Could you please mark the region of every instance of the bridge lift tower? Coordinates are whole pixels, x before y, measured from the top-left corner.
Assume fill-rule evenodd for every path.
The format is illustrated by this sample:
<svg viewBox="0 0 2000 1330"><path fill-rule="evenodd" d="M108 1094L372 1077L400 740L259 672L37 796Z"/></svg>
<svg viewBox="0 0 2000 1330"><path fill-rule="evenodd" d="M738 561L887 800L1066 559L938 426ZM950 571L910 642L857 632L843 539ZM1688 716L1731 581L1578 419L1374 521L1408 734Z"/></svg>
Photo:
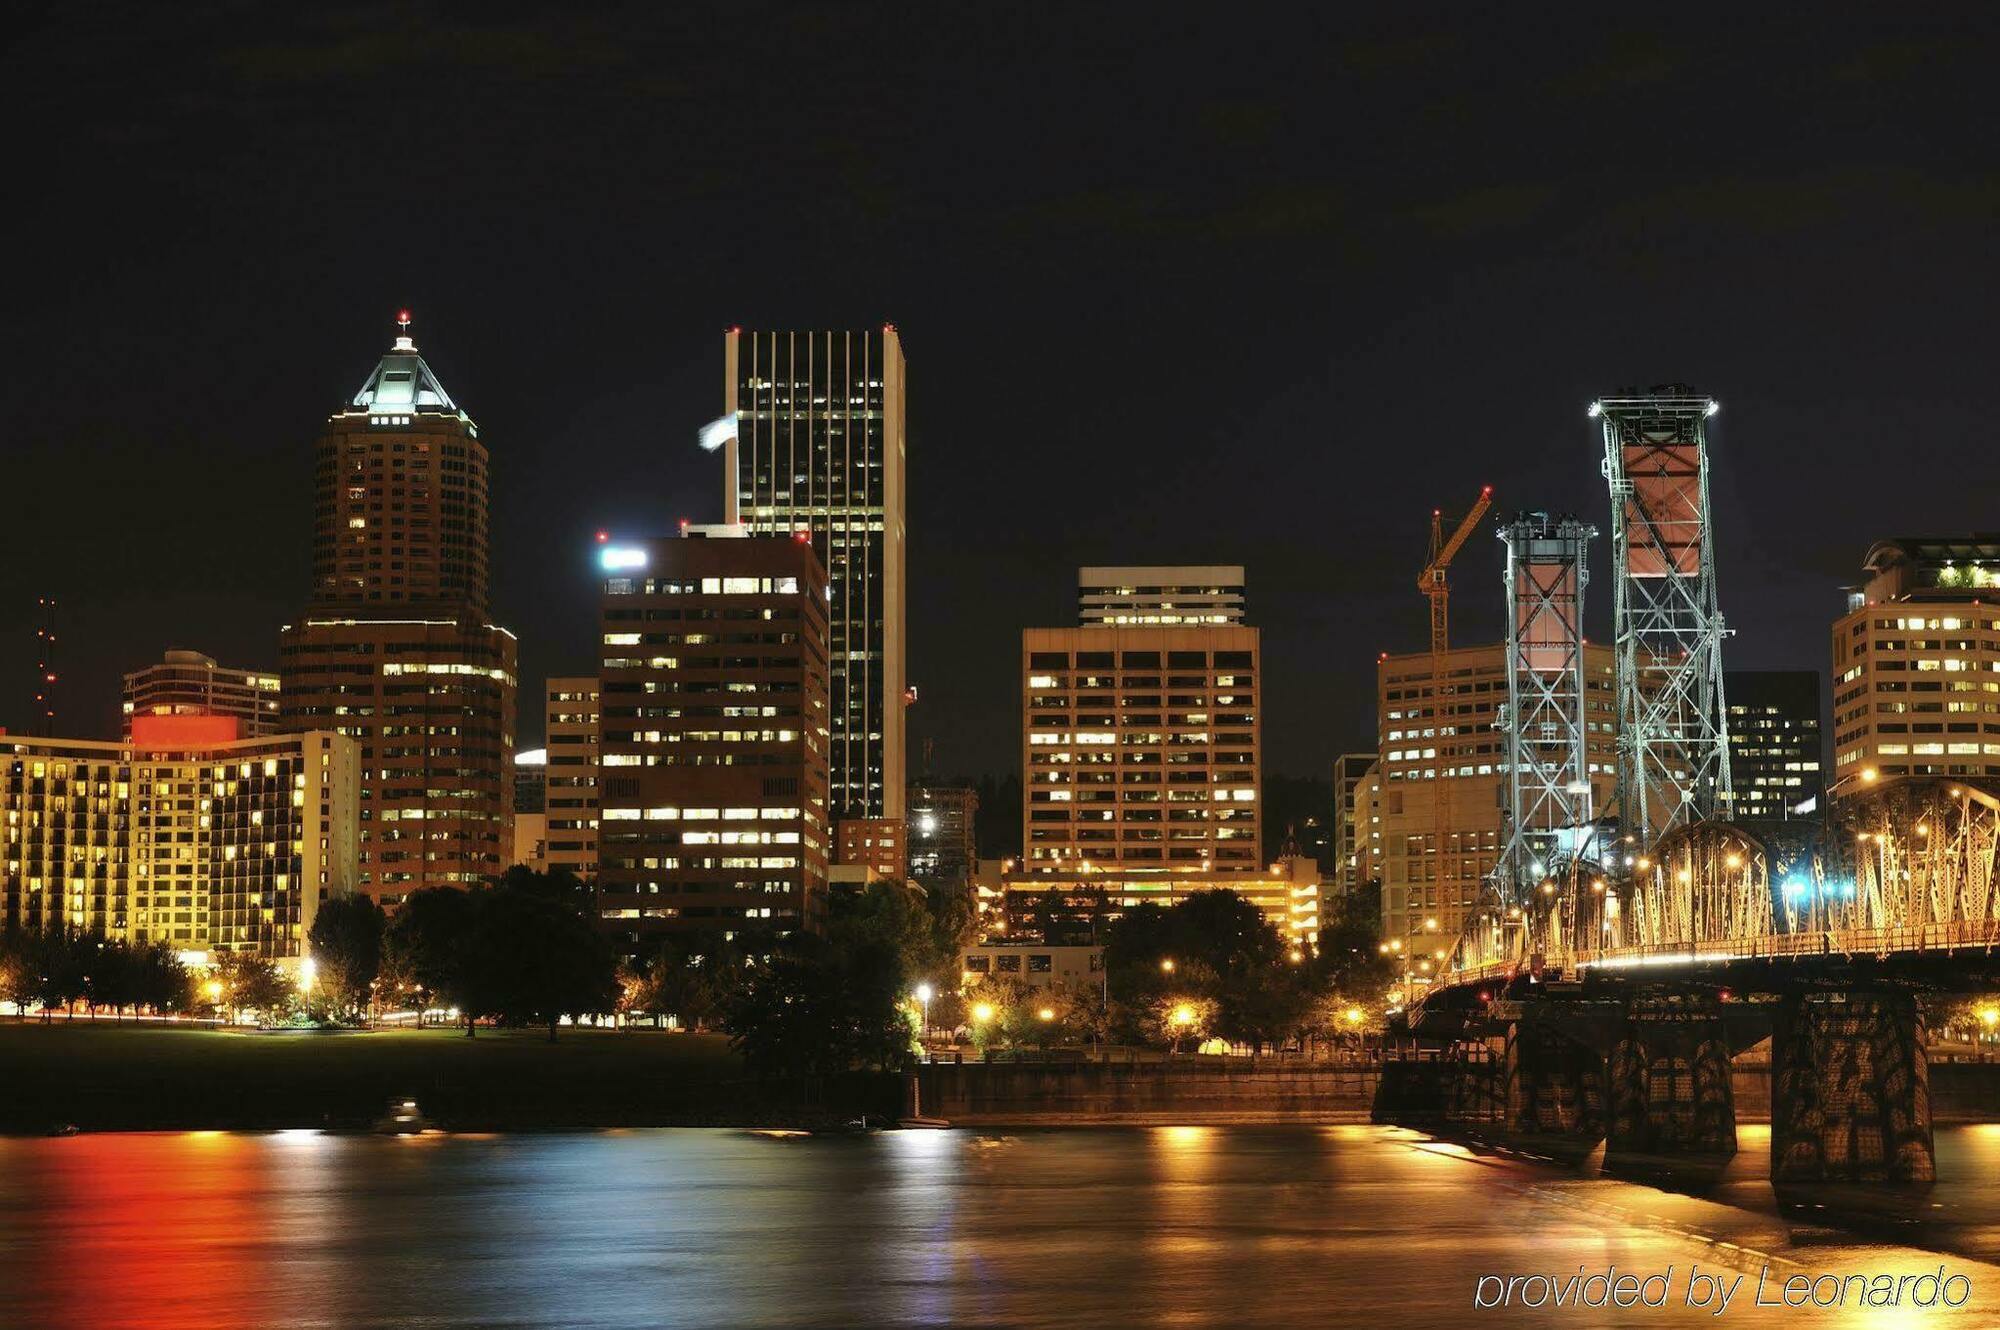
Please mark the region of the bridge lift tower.
<svg viewBox="0 0 2000 1330"><path fill-rule="evenodd" d="M1614 639L1619 726L1617 798L1622 829L1644 847L1683 821L1706 819L1728 805L1731 789L1721 651L1727 631L1717 603L1705 422L1720 409L1715 400L1680 384L1601 397L1588 410L1601 424L1605 450L1601 469L1610 486L1614 572Z"/></svg>
<svg viewBox="0 0 2000 1330"><path fill-rule="evenodd" d="M1498 529L1507 551L1504 575L1509 611L1507 623L1507 843L1501 859L1500 883L1505 905L1526 907L1536 886L1555 875L1564 861L1574 868L1593 852L1594 812L1588 766L1583 617L1588 542L1598 534L1596 528L1571 517L1526 512Z"/></svg>

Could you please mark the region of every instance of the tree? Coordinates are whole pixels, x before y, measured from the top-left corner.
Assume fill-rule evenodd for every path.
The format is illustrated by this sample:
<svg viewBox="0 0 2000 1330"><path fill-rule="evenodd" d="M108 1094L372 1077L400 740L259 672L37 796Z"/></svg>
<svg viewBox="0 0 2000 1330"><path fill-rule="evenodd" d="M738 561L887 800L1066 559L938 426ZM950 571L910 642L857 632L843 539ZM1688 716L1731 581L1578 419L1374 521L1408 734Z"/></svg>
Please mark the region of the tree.
<svg viewBox="0 0 2000 1330"><path fill-rule="evenodd" d="M879 936L835 929L827 939L801 932L783 940L766 965L756 967L724 1003L722 1025L748 1066L759 1076L813 1076L870 1066L891 1070L907 1065L913 1051L913 1030L905 998L900 956L894 946Z"/></svg>
<svg viewBox="0 0 2000 1330"><path fill-rule="evenodd" d="M497 889L511 890L564 905L576 912L588 915L595 913L595 893L592 887L567 869L561 867L539 870L516 864L499 876L488 879L489 885Z"/></svg>
<svg viewBox="0 0 2000 1330"><path fill-rule="evenodd" d="M473 905L471 893L459 888L433 887L410 893L386 927L383 946L383 992L399 1003L408 1000L422 1022L424 1012L435 1002L464 1008L465 940L470 930ZM468 1017L467 1032L471 1036L474 1026Z"/></svg>
<svg viewBox="0 0 2000 1330"><path fill-rule="evenodd" d="M321 903L308 936L309 954L316 968L314 990L322 995L335 1015L364 1013L381 966L386 919L380 906L369 896L351 895L331 899Z"/></svg>
<svg viewBox="0 0 2000 1330"><path fill-rule="evenodd" d="M1318 952L1312 963L1316 988L1322 991L1337 991L1368 999L1363 1007L1371 1006L1394 980L1395 968L1392 960L1378 950L1381 928L1379 881L1358 884L1340 898L1329 919L1324 921L1318 942Z"/></svg>
<svg viewBox="0 0 2000 1330"><path fill-rule="evenodd" d="M134 985L135 1001L158 1012L187 1011L193 1008L195 1001L194 977L172 948L164 942L155 942L137 951L134 961Z"/></svg>
<svg viewBox="0 0 2000 1330"><path fill-rule="evenodd" d="M556 897L502 886L475 893L461 964L463 994L459 1003L469 1031L478 1016L490 1016L506 1025L545 1024L552 1042L561 1018L610 1013L617 1005L616 965L607 942L592 922L571 905Z"/></svg>
<svg viewBox="0 0 2000 1330"><path fill-rule="evenodd" d="M1158 998L1147 1010L1146 1017L1151 1037L1177 1053L1186 1041L1195 1048L1215 1030L1219 1008L1213 999L1198 996L1169 997Z"/></svg>
<svg viewBox="0 0 2000 1330"><path fill-rule="evenodd" d="M270 959L250 953L228 952L217 956L213 968L213 981L220 984L219 1001L233 1023L238 1012L247 1010L269 1017L287 1012L298 999L297 990L280 968Z"/></svg>
<svg viewBox="0 0 2000 1330"><path fill-rule="evenodd" d="M733 946L719 934L704 936L663 938L651 955L635 973L627 1010L676 1018L682 1026L699 1030L715 1017L725 995L741 970L741 958L734 953Z"/></svg>

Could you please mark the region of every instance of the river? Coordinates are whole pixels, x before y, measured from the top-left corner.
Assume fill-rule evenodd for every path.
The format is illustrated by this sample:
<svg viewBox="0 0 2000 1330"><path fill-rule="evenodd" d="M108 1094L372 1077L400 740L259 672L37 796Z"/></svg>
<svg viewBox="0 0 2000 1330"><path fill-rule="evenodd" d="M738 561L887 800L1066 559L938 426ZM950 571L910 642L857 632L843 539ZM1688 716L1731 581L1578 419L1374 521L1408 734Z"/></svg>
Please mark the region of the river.
<svg viewBox="0 0 2000 1330"><path fill-rule="evenodd" d="M8 1330L233 1327L971 1327L1465 1325L1647 1326L1716 1323L1710 1310L1687 1307L1688 1272L1748 1273L1723 1321L1733 1325L1995 1326L1999 1316L2000 1126L1939 1129L1940 1183L1906 1231L1865 1238L1811 1216L1781 1216L1762 1177L1768 1129L1744 1127L1742 1153L1708 1199L1472 1152L1397 1128L1337 1127L895 1132L857 1138L813 1138L721 1130L657 1130L565 1135L368 1137L299 1132L87 1135L63 1139L0 1139L0 1324ZM1961 1309L1758 1310L1750 1305L1759 1269L1771 1267L1766 1297L1796 1272L1964 1273L1972 1295ZM1474 1309L1480 1277L1605 1271L1647 1277L1673 1269L1665 1308Z"/></svg>

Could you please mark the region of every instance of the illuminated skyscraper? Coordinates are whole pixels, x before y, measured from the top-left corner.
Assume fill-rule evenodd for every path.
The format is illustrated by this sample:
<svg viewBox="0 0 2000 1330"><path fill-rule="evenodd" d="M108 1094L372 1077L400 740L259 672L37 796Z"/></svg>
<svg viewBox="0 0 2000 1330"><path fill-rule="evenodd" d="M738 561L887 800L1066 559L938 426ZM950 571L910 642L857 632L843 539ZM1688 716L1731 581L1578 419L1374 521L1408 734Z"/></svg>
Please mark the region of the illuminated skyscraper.
<svg viewBox="0 0 2000 1330"><path fill-rule="evenodd" d="M718 527L677 538L603 545L599 674L597 888L602 916L624 955L639 956L657 933L732 930L750 926L817 929L825 923L829 848L826 788L825 580L817 559L803 540L743 538Z"/></svg>
<svg viewBox="0 0 2000 1330"><path fill-rule="evenodd" d="M808 533L830 581L829 636L831 724L830 795L834 819L902 819L905 799L905 471L904 356L894 327L845 332L749 332L733 328L725 337L725 411L736 418L735 472L725 479L727 513L756 534Z"/></svg>
<svg viewBox="0 0 2000 1330"><path fill-rule="evenodd" d="M1799 814L1802 807L1816 809L1824 787L1823 770L1820 674L1816 671L1743 671L1727 671L1728 733L1731 750L1732 795L1729 813L1731 820L1782 819Z"/></svg>
<svg viewBox="0 0 2000 1330"><path fill-rule="evenodd" d="M488 454L475 423L454 402L417 351L403 315L401 334L348 404L330 416L316 447L314 581L305 615L282 631L280 667L282 718L287 729L331 729L356 739L361 750L359 889L392 906L422 886L470 884L502 871L510 861L517 648L513 634L488 621Z"/></svg>

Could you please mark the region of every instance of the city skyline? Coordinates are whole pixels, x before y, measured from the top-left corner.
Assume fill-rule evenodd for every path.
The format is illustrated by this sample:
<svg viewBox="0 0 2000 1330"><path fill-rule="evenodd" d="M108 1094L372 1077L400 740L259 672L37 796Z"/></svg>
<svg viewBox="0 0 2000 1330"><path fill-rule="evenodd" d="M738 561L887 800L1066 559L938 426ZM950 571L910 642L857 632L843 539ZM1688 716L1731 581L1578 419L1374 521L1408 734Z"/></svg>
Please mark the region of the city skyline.
<svg viewBox="0 0 2000 1330"><path fill-rule="evenodd" d="M1009 641L1016 626L1067 618L1066 569L1101 563L1210 561L1246 565L1268 641L1272 771L1313 772L1368 733L1374 655L1421 648L1423 603L1409 591L1431 509L1492 482L1498 511L1540 507L1603 519L1588 400L1615 387L1681 379L1714 392L1717 549L1732 668L1823 667L1806 653L1875 538L1984 528L1982 487L1932 484L1984 425L1961 385L1979 380L1981 339L1963 295L1987 269L1980 178L1963 174L1980 39L1887 52L1863 25L1829 18L1813 60L1793 60L1783 25L1751 22L1718 49L1619 25L1530 34L1495 25L1431 47L1415 24L1386 18L1345 34L1284 18L1250 58L1194 27L1156 33L1136 59L1185 96L1124 101L1089 92L1089 49L1127 49L1112 21L1094 17L1054 46L992 15L976 60L925 32L903 31L866 68L923 69L921 80L857 78L850 118L784 147L781 168L740 179L740 142L786 142L774 126L812 121L792 95L719 135L691 134L697 112L671 97L616 147L581 131L588 97L501 152L478 126L506 113L521 77L449 47L432 51L455 91L343 54L288 75L258 53L306 50L319 34L289 16L263 34L201 38L141 11L123 33L75 39L58 18L22 40L31 60L9 87L51 125L22 163L50 183L19 215L38 262L4 319L17 392L84 362L115 371L84 409L16 424L12 454L29 491L98 496L99 527L81 541L51 506L21 513L0 592L0 637L26 655L37 594L61 600L64 733L113 733L119 676L175 646L269 669L269 625L293 614L308 555L278 537L307 519L297 479L331 384L357 379L392 310L412 307L430 363L494 431L495 619L521 632L527 681L588 668L591 533L717 517L713 460L688 445L716 409L716 332L735 323L803 328L897 322L921 371L911 385L912 751L932 739L937 772L1004 773L1015 749ZM420 123L457 143L447 189L416 210L399 191L355 192L230 109L276 97L319 142L385 141ZM649 61L712 94L724 73L644 39L607 54L582 21L495 19L483 35L540 37L558 84L660 98ZM1498 550L1474 548L1456 569L1459 641L1499 640ZM1699 74L1704 92L1673 112L1579 79L1607 51L1644 86ZM810 64L811 28L782 15L772 30L774 87ZM154 161L151 123L208 147L193 178ZM1685 178L1633 173L1619 143L1684 148ZM1079 90L1075 99L956 98L986 81ZM615 276L539 258L548 240L616 256ZM0 724L29 729L23 665L0 686ZM161 200L142 243L110 182ZM1020 147L1056 132L1082 135L1082 155L1051 159ZM1531 97L1494 97L1492 51L1502 50ZM212 94L168 96L159 70L193 67ZM167 516L205 506L248 515L211 531ZM163 95L141 118L106 82ZM165 245L186 257L169 271L139 262ZM1506 402L1466 429L1467 403ZM1885 265L1881 235L1910 239Z"/></svg>

